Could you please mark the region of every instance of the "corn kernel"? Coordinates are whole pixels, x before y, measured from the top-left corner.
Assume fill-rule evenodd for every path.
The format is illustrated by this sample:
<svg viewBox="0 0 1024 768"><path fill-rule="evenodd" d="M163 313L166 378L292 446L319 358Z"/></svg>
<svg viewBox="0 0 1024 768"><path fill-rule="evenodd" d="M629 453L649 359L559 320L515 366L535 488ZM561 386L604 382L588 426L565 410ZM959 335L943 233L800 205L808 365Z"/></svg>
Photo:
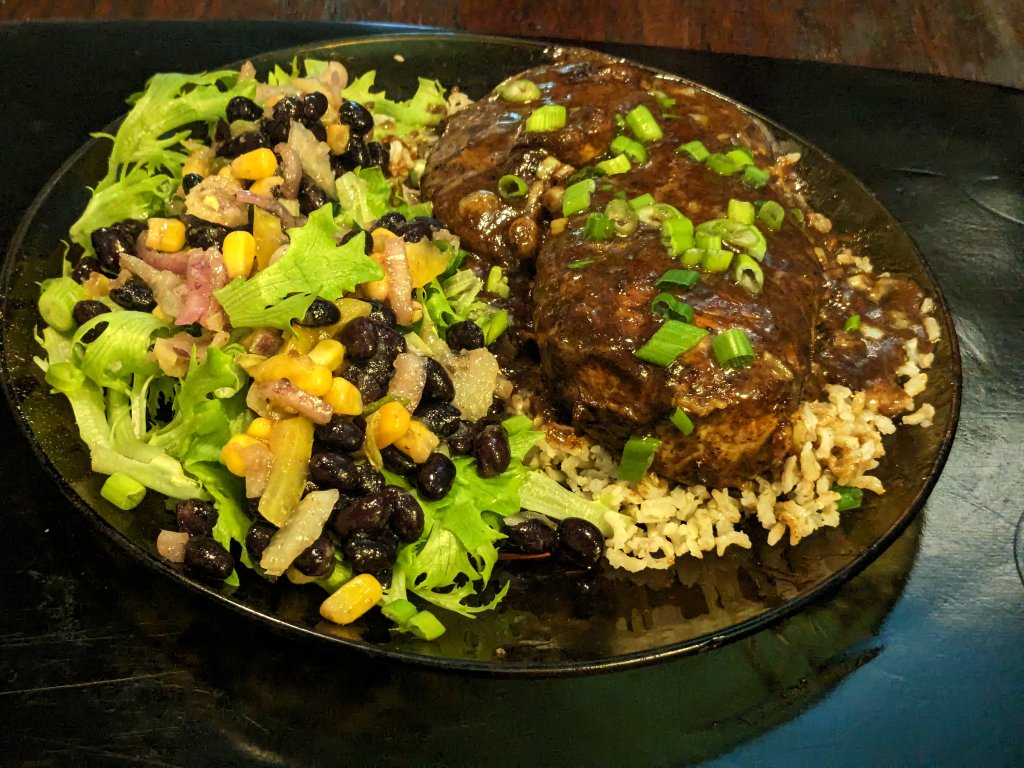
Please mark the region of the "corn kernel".
<svg viewBox="0 0 1024 768"><path fill-rule="evenodd" d="M341 586L320 605L320 615L327 620L339 624L348 624L359 618L379 602L383 594L383 589L380 583L373 575L363 573L356 576Z"/></svg>
<svg viewBox="0 0 1024 768"><path fill-rule="evenodd" d="M409 427L405 434L394 442L394 446L417 464L423 463L437 447L441 440L421 421L414 419L410 423Z"/></svg>
<svg viewBox="0 0 1024 768"><path fill-rule="evenodd" d="M411 416L409 412L401 403L392 401L384 405L377 411L376 428L375 436L377 447L382 448L389 446L402 436L408 431L411 421Z"/></svg>
<svg viewBox="0 0 1024 768"><path fill-rule="evenodd" d="M362 413L363 407L361 393L350 381L340 377L336 377L332 381L330 390L323 397L324 401L339 415L358 415Z"/></svg>
<svg viewBox="0 0 1024 768"><path fill-rule="evenodd" d="M350 136L349 126L344 124L336 123L326 127L326 142L332 153L337 154L342 154L347 150Z"/></svg>
<svg viewBox="0 0 1024 768"><path fill-rule="evenodd" d="M246 431L246 434L257 440L264 441L269 440L273 424L272 420L265 417L259 417L253 420Z"/></svg>
<svg viewBox="0 0 1024 768"><path fill-rule="evenodd" d="M246 434L239 434L233 436L222 448L220 454L220 460L233 475L244 477L246 473L247 464L244 458L244 452L247 447L260 444L256 439Z"/></svg>
<svg viewBox="0 0 1024 768"><path fill-rule="evenodd" d="M272 175L256 181L250 186L249 191L253 194L268 197L272 197L274 188L283 184L283 178L276 175Z"/></svg>
<svg viewBox="0 0 1024 768"><path fill-rule="evenodd" d="M155 250L166 252L176 252L183 249L186 239L185 225L180 220L153 217L148 220L148 229L146 239L146 246Z"/></svg>
<svg viewBox="0 0 1024 768"><path fill-rule="evenodd" d="M364 295L370 299L382 302L386 300L390 291L390 284L386 277L382 279L374 281L367 281L360 286Z"/></svg>
<svg viewBox="0 0 1024 768"><path fill-rule="evenodd" d="M238 277L248 277L253 267L256 251L256 241L251 233L240 230L230 232L224 239L222 249L222 257L229 280Z"/></svg>
<svg viewBox="0 0 1024 768"><path fill-rule="evenodd" d="M269 265L271 257L286 240L285 236L282 230L281 220L276 216L260 208L253 208L253 234L256 241L256 260L257 270L265 269Z"/></svg>
<svg viewBox="0 0 1024 768"><path fill-rule="evenodd" d="M323 339L317 343L308 354L310 358L315 364L320 365L332 371L337 369L342 365L344 354L344 347L339 341L332 339Z"/></svg>
<svg viewBox="0 0 1024 768"><path fill-rule="evenodd" d="M231 161L231 173L235 178L243 180L258 180L273 176L277 169L278 165L276 157L271 149L262 147L243 154Z"/></svg>
<svg viewBox="0 0 1024 768"><path fill-rule="evenodd" d="M378 227L371 233L373 244L373 251L378 254L385 252L386 241L397 236L386 228Z"/></svg>
<svg viewBox="0 0 1024 768"><path fill-rule="evenodd" d="M332 385L331 371L324 367L317 365L306 355L293 351L277 354L262 362L253 372L254 377L259 383L281 379L286 379L299 388L312 395L320 397L328 393Z"/></svg>

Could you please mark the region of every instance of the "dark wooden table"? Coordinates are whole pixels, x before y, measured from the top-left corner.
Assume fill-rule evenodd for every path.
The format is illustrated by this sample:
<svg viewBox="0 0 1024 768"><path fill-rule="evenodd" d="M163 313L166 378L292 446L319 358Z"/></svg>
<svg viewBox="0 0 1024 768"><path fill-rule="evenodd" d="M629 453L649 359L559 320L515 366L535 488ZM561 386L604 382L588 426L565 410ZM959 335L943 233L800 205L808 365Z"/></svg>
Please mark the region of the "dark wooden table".
<svg viewBox="0 0 1024 768"><path fill-rule="evenodd" d="M601 46L718 87L812 140L859 176L900 220L942 284L957 322L963 353L965 387L960 431L945 469L922 515L878 561L832 596L768 630L717 650L644 669L565 680L499 680L450 674L376 661L281 637L196 598L107 544L68 504L34 459L5 405L0 405L4 553L0 568L0 764L16 766L641 765L1019 766L1024 763L1023 589L1014 558L1014 533L1024 505L1020 452L1024 308L1023 93L992 86L843 67L619 46ZM0 25L6 67L0 90L5 109L0 174L0 248L5 248L18 218L50 174L93 131L124 110L122 99L155 71L206 68L274 48L374 31L349 25L301 23L54 24Z"/></svg>

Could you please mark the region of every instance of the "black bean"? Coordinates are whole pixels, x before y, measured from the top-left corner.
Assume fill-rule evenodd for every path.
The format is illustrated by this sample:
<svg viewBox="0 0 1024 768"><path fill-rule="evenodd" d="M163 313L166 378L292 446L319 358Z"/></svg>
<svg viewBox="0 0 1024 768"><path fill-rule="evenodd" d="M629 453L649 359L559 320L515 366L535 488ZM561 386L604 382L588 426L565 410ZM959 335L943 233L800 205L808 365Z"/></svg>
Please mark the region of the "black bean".
<svg viewBox="0 0 1024 768"><path fill-rule="evenodd" d="M121 270L120 259L121 255L135 255L135 238L118 226L111 226L94 230L91 234L91 241L102 272L107 275L112 277L117 275Z"/></svg>
<svg viewBox="0 0 1024 768"><path fill-rule="evenodd" d="M143 221L135 219L126 219L118 222L113 226L120 230L130 237L134 243L142 232L148 229L148 224Z"/></svg>
<svg viewBox="0 0 1024 768"><path fill-rule="evenodd" d="M314 91L303 96L301 100L302 114L302 118L303 122L309 123L317 121L326 113L328 106L328 99L322 92Z"/></svg>
<svg viewBox="0 0 1024 768"><path fill-rule="evenodd" d="M203 579L223 581L234 571L234 560L224 547L212 537L204 536L190 535L185 548L185 565L191 573Z"/></svg>
<svg viewBox="0 0 1024 768"><path fill-rule="evenodd" d="M316 139L321 142L326 142L327 138L326 127L319 122L313 122L307 125L308 128Z"/></svg>
<svg viewBox="0 0 1024 768"><path fill-rule="evenodd" d="M245 545L247 550L251 557L255 562L259 562L264 552L277 530L273 525L268 522L258 520L249 527L245 539Z"/></svg>
<svg viewBox="0 0 1024 768"><path fill-rule="evenodd" d="M454 352L483 348L485 339L482 329L473 320L466 320L454 324L449 327L446 338L448 345Z"/></svg>
<svg viewBox="0 0 1024 768"><path fill-rule="evenodd" d="M216 508L210 503L197 499L189 499L178 502L175 509L176 520L180 531L195 535L210 535L219 518Z"/></svg>
<svg viewBox="0 0 1024 768"><path fill-rule="evenodd" d="M366 168L371 166L371 157L365 141L359 136L353 135L350 138L345 152L338 156L338 163L343 171L350 171L358 167Z"/></svg>
<svg viewBox="0 0 1024 768"><path fill-rule="evenodd" d="M371 359L377 352L378 343L377 324L368 317L360 317L352 320L344 327L338 336L338 340L345 346L345 358L361 361Z"/></svg>
<svg viewBox="0 0 1024 768"><path fill-rule="evenodd" d="M223 158L232 159L260 148L268 148L272 146L272 139L260 129L243 133L228 139L216 149L216 155Z"/></svg>
<svg viewBox="0 0 1024 768"><path fill-rule="evenodd" d="M411 458L391 444L380 450L384 467L391 472L404 477L408 477L414 474L417 470L417 466Z"/></svg>
<svg viewBox="0 0 1024 768"><path fill-rule="evenodd" d="M398 230L395 234L399 235L408 243L412 243L417 242L425 238L430 238L431 234L431 227L429 223L420 219L413 219L399 226Z"/></svg>
<svg viewBox="0 0 1024 768"><path fill-rule="evenodd" d="M436 231L446 229L445 225L440 220L435 217L427 216L418 216L413 220L426 224L432 231Z"/></svg>
<svg viewBox="0 0 1024 768"><path fill-rule="evenodd" d="M473 424L464 420L460 420L460 422L454 433L447 437L448 447L453 454L460 455L470 455L473 451L477 430Z"/></svg>
<svg viewBox="0 0 1024 768"><path fill-rule="evenodd" d="M487 412L487 417L494 418L499 418L503 417L507 410L507 405L504 400L497 395L492 396L492 402Z"/></svg>
<svg viewBox="0 0 1024 768"><path fill-rule="evenodd" d="M293 561L293 565L300 573L313 578L322 578L330 574L334 570L335 554L335 547L328 537L321 535Z"/></svg>
<svg viewBox="0 0 1024 768"><path fill-rule="evenodd" d="M388 358L389 364L393 364L394 359L399 353L407 351L407 343L404 335L393 328L383 324L378 323L377 333L378 339L378 355Z"/></svg>
<svg viewBox="0 0 1024 768"><path fill-rule="evenodd" d="M112 289L109 294L110 299L125 309L134 311L149 312L156 308L157 303L151 289L139 278L133 277L123 287Z"/></svg>
<svg viewBox="0 0 1024 768"><path fill-rule="evenodd" d="M365 533L356 533L346 541L343 547L344 554L356 573L369 573L375 576L389 572L397 557L397 546L391 537L381 536Z"/></svg>
<svg viewBox="0 0 1024 768"><path fill-rule="evenodd" d="M581 518L569 517L558 523L559 553L563 558L576 565L587 568L597 565L605 550L605 543L604 538L599 529L591 523Z"/></svg>
<svg viewBox="0 0 1024 768"><path fill-rule="evenodd" d="M454 385L448 373L438 361L432 358L427 358L426 367L426 379L422 396L427 402L450 403L454 397Z"/></svg>
<svg viewBox="0 0 1024 768"><path fill-rule="evenodd" d="M446 456L440 453L432 453L419 468L417 474L417 485L420 491L426 498L434 500L443 498L449 491L455 478L456 470L454 463Z"/></svg>
<svg viewBox="0 0 1024 768"><path fill-rule="evenodd" d="M264 119L261 123L260 132L267 136L272 146L287 141L289 135L292 119L286 114L278 116L276 115L270 118Z"/></svg>
<svg viewBox="0 0 1024 768"><path fill-rule="evenodd" d="M81 339L82 343L89 344L97 339L109 325L106 321L98 323L82 336Z"/></svg>
<svg viewBox="0 0 1024 768"><path fill-rule="evenodd" d="M351 133L358 135L364 135L373 128L373 118L371 113L362 105L353 101L347 100L339 107L339 122L349 126Z"/></svg>
<svg viewBox="0 0 1024 768"><path fill-rule="evenodd" d="M360 427L352 417L334 414L328 424L319 424L314 427L316 437L322 444L337 451L352 452L358 450L365 438L365 427Z"/></svg>
<svg viewBox="0 0 1024 768"><path fill-rule="evenodd" d="M221 246L224 239L231 230L225 227L208 222L193 216L186 216L182 219L186 225L186 239L189 246L203 249Z"/></svg>
<svg viewBox="0 0 1024 768"><path fill-rule="evenodd" d="M396 486L389 486L384 489L383 494L391 509L389 521L389 527L403 542L412 542L418 540L424 531L424 516L422 508L417 500L407 491Z"/></svg>
<svg viewBox="0 0 1024 768"><path fill-rule="evenodd" d="M386 526L392 511L392 507L387 501L383 493L379 492L357 498L333 515L331 522L334 531L344 539L358 532L372 533L380 530Z"/></svg>
<svg viewBox="0 0 1024 768"><path fill-rule="evenodd" d="M553 551L558 543L558 535L555 529L536 519L531 519L515 525L511 525L506 528L507 539L502 544L503 549L521 554L532 555L547 553Z"/></svg>
<svg viewBox="0 0 1024 768"><path fill-rule="evenodd" d="M382 324L391 328L396 327L396 317L393 310L389 307L381 302L374 300L366 300L371 306L370 318Z"/></svg>
<svg viewBox="0 0 1024 768"><path fill-rule="evenodd" d="M370 232L379 227L386 229L396 234L399 230L406 222L405 217L397 211L389 211L381 216L374 225L370 227Z"/></svg>
<svg viewBox="0 0 1024 768"><path fill-rule="evenodd" d="M453 436L459 429L461 422L459 409L449 403L427 403L419 406L415 411L415 416L419 419L433 432L440 437L447 438Z"/></svg>
<svg viewBox="0 0 1024 768"><path fill-rule="evenodd" d="M378 493L383 490L385 483L383 475L379 472L371 465L367 463L361 463L356 465L356 492L369 495Z"/></svg>
<svg viewBox="0 0 1024 768"><path fill-rule="evenodd" d="M379 142L373 141L366 144L370 166L378 166L387 172L390 162L390 150L388 146Z"/></svg>
<svg viewBox="0 0 1024 768"><path fill-rule="evenodd" d="M297 325L308 327L319 327L331 325L340 321L341 317L340 311L335 304L320 297L316 297L309 307L301 320L295 321Z"/></svg>
<svg viewBox="0 0 1024 768"><path fill-rule="evenodd" d="M370 403L382 397L386 390L378 379L370 375L363 365L353 363L349 365L339 375L354 385L359 390L363 403Z"/></svg>
<svg viewBox="0 0 1024 768"><path fill-rule="evenodd" d="M231 131L229 123L222 118L218 118L214 128L213 140L218 143L223 143L227 141L231 138ZM208 128L204 137L197 140L204 141L209 139ZM203 136L202 132L197 135Z"/></svg>
<svg viewBox="0 0 1024 768"><path fill-rule="evenodd" d="M255 121L260 119L263 115L263 109L255 101L244 96L235 96L228 102L226 110L226 118L231 122L238 120Z"/></svg>
<svg viewBox="0 0 1024 768"><path fill-rule="evenodd" d="M367 233L362 230L357 228L348 232L341 238L340 245L343 245L356 236L360 236L364 245L364 253L369 256L373 251L373 244L372 237Z"/></svg>
<svg viewBox="0 0 1024 768"><path fill-rule="evenodd" d="M272 111L273 117L281 117L286 116L290 119L296 120L300 119L303 111L303 107L300 99L296 96L285 96L275 103Z"/></svg>
<svg viewBox="0 0 1024 768"><path fill-rule="evenodd" d="M343 492L353 492L357 487L356 465L350 458L341 453L329 452L321 452L312 454L309 464L308 475L321 488L335 488Z"/></svg>
<svg viewBox="0 0 1024 768"><path fill-rule="evenodd" d="M300 212L304 215L308 215L327 204L327 197L325 192L319 187L304 178L303 178L299 186L298 197Z"/></svg>
<svg viewBox="0 0 1024 768"><path fill-rule="evenodd" d="M75 304L72 311L72 317L75 323L80 326L97 316L107 313L111 311L106 305L97 300L82 300Z"/></svg>
<svg viewBox="0 0 1024 768"><path fill-rule="evenodd" d="M96 259L91 257L82 257L69 276L76 282L81 284L90 279L93 272L101 272L100 262Z"/></svg>
<svg viewBox="0 0 1024 768"><path fill-rule="evenodd" d="M485 478L494 477L508 469L511 457L507 433L500 425L492 424L484 427L477 435L475 441L475 453L477 461L477 471L480 476Z"/></svg>

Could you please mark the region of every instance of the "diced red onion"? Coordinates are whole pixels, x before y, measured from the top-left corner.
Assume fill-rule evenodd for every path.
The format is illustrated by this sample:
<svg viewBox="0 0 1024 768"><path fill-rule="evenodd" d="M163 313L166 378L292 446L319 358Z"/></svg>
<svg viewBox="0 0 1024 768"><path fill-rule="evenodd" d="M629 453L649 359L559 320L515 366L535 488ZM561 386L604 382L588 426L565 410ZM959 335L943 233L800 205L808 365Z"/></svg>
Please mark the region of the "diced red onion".
<svg viewBox="0 0 1024 768"><path fill-rule="evenodd" d="M270 197L255 194L247 190L242 190L236 194L236 200L241 203L250 204L263 209L271 213L279 218L284 228L288 229L296 226L296 219L280 201Z"/></svg>
<svg viewBox="0 0 1024 768"><path fill-rule="evenodd" d="M182 278L169 271L156 269L138 258L127 254L122 254L120 261L122 267L143 280L153 292L155 298L161 310L169 316L175 317L182 311L183 303L183 296L186 290Z"/></svg>
<svg viewBox="0 0 1024 768"><path fill-rule="evenodd" d="M398 399L412 412L416 409L422 396L426 380L426 361L422 356L409 352L397 354L394 364L394 374L390 382L388 394Z"/></svg>
<svg viewBox="0 0 1024 768"><path fill-rule="evenodd" d="M183 310L174 318L178 325L187 325L196 322L211 330L221 330L224 326L224 316L223 311L213 292L225 286L227 282L226 269L219 249L214 247L204 250L195 249L189 259Z"/></svg>
<svg viewBox="0 0 1024 768"><path fill-rule="evenodd" d="M262 496L267 486L273 461L273 455L270 447L262 443L256 443L245 447L241 452L241 457L245 465L246 498L256 498Z"/></svg>
<svg viewBox="0 0 1024 768"><path fill-rule="evenodd" d="M171 272L180 276L185 277L189 257L194 249L188 249L171 253L162 252L148 247L146 243L147 237L147 232L143 232L136 240L136 256L154 268Z"/></svg>
<svg viewBox="0 0 1024 768"><path fill-rule="evenodd" d="M242 184L231 176L212 175L207 177L189 191L185 200L187 212L203 220L228 227L244 226L248 221L248 207L235 199L236 195L242 188Z"/></svg>
<svg viewBox="0 0 1024 768"><path fill-rule="evenodd" d="M404 238L392 237L386 240L383 263L389 285L388 302L394 311L398 325L410 326L417 318L417 311L420 307L412 298L412 280L406 255Z"/></svg>
<svg viewBox="0 0 1024 768"><path fill-rule="evenodd" d="M455 390L455 395L452 404L459 409L465 419L474 421L484 417L492 403L500 370L496 359L492 353L484 347L464 352L456 357L449 371Z"/></svg>
<svg viewBox="0 0 1024 768"><path fill-rule="evenodd" d="M326 87L329 100L335 108L339 107L342 101L342 92L347 85L348 81L348 75L346 69L340 62L334 61L330 61L325 69L315 79Z"/></svg>
<svg viewBox="0 0 1024 768"><path fill-rule="evenodd" d="M281 173L283 181L280 190L282 196L287 199L295 199L301 182L302 168L298 155L292 147L286 142L280 142L273 149L281 157Z"/></svg>
<svg viewBox="0 0 1024 768"><path fill-rule="evenodd" d="M300 389L286 379L280 379L274 381L264 382L251 387L250 391L257 390L259 396L265 398L270 405L289 409L308 418L316 424L325 424L329 422L334 410L323 400Z"/></svg>
<svg viewBox="0 0 1024 768"><path fill-rule="evenodd" d="M300 161L303 173L330 197L336 197L335 182L335 175L329 160L329 147L324 143L319 141L311 131L299 122L293 122L289 131L288 143L295 151Z"/></svg>
<svg viewBox="0 0 1024 768"><path fill-rule="evenodd" d="M188 533L166 530L161 530L157 537L156 544L157 550L160 556L171 562L178 563L183 563L185 559L185 550L189 537Z"/></svg>

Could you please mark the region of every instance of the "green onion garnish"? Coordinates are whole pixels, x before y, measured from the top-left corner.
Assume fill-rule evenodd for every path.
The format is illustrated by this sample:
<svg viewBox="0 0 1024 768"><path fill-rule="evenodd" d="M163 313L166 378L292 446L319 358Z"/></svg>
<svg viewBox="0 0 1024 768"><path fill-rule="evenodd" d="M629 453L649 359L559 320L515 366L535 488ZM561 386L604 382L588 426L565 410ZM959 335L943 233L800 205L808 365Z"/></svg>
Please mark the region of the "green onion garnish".
<svg viewBox="0 0 1024 768"><path fill-rule="evenodd" d="M648 436L649 437L630 437L625 444L620 460L618 472L619 478L631 483L636 483L642 480L653 462L655 454L662 441L656 438Z"/></svg>
<svg viewBox="0 0 1024 768"><path fill-rule="evenodd" d="M755 206L751 202L734 199L729 199L727 209L727 218L731 220L750 225L754 224L756 213Z"/></svg>
<svg viewBox="0 0 1024 768"><path fill-rule="evenodd" d="M646 193L633 198L629 201L630 205L636 210L654 204L654 199L652 195L648 193Z"/></svg>
<svg viewBox="0 0 1024 768"><path fill-rule="evenodd" d="M498 182L498 191L501 196L506 199L512 199L522 197L526 195L528 191L528 185L521 177L514 175L503 175Z"/></svg>
<svg viewBox="0 0 1024 768"><path fill-rule="evenodd" d="M798 208L792 208L790 211L791 216L796 222L802 226L804 224L805 220L804 214L802 210Z"/></svg>
<svg viewBox="0 0 1024 768"><path fill-rule="evenodd" d="M782 206L778 203L774 201L765 201L758 212L757 218L764 223L767 228L773 231L778 231L783 223L785 212Z"/></svg>
<svg viewBox="0 0 1024 768"><path fill-rule="evenodd" d="M754 164L754 159L753 154L747 147L738 147L726 153L726 157L734 164L737 170L743 167L749 166Z"/></svg>
<svg viewBox="0 0 1024 768"><path fill-rule="evenodd" d="M508 298L510 294L510 290L507 281L503 281L503 272L501 266L494 266L490 268L485 285L485 291L502 297L503 298Z"/></svg>
<svg viewBox="0 0 1024 768"><path fill-rule="evenodd" d="M720 237L722 241L730 245L748 252L754 259L761 260L767 251L767 244L763 235L755 225L743 223L729 219L715 219L701 223L697 228L697 247L701 247L701 233L708 233Z"/></svg>
<svg viewBox="0 0 1024 768"><path fill-rule="evenodd" d="M739 285L745 288L751 293L756 295L763 289L764 275L760 264L747 254L738 254L733 270L733 279Z"/></svg>
<svg viewBox="0 0 1024 768"><path fill-rule="evenodd" d="M424 610L420 611L408 621L407 626L413 635L421 639L430 641L439 638L445 631L444 625L429 611Z"/></svg>
<svg viewBox="0 0 1024 768"><path fill-rule="evenodd" d="M662 222L661 228L662 240L669 249L672 256L678 256L688 249L694 247L694 227L692 221L683 215L679 217L667 219Z"/></svg>
<svg viewBox="0 0 1024 768"><path fill-rule="evenodd" d="M729 176L736 172L738 168L734 162L724 154L714 153L707 156L705 160L706 166L712 171L720 175Z"/></svg>
<svg viewBox="0 0 1024 768"><path fill-rule="evenodd" d="M525 131L530 132L548 132L563 128L566 124L567 111L565 105L544 105L534 110L525 123Z"/></svg>
<svg viewBox="0 0 1024 768"><path fill-rule="evenodd" d="M716 250L720 250L722 246L722 238L705 228L701 225L697 229L695 237L695 247L703 251Z"/></svg>
<svg viewBox="0 0 1024 768"><path fill-rule="evenodd" d="M725 272L729 267L732 261L734 255L732 251L721 249L713 251L704 251L700 265L702 269L709 273L716 273Z"/></svg>
<svg viewBox="0 0 1024 768"><path fill-rule="evenodd" d="M676 104L676 100L674 98L670 97L662 91L657 89L649 91L649 94L656 99L659 105L663 109L669 109Z"/></svg>
<svg viewBox="0 0 1024 768"><path fill-rule="evenodd" d="M599 169L605 175L613 175L627 172L632 168L629 158L626 154L620 154L610 159L604 160L595 164L595 168Z"/></svg>
<svg viewBox="0 0 1024 768"><path fill-rule="evenodd" d="M682 409L677 407L670 417L671 423L685 435L690 435L694 430L694 424L687 414Z"/></svg>
<svg viewBox="0 0 1024 768"><path fill-rule="evenodd" d="M655 287L668 286L675 286L687 289L692 288L700 279L700 274L694 270L676 269L669 270L656 280Z"/></svg>
<svg viewBox="0 0 1024 768"><path fill-rule="evenodd" d="M101 496L119 508L126 511L132 509L138 505L146 495L146 487L125 473L116 472L108 477L101 488Z"/></svg>
<svg viewBox="0 0 1024 768"><path fill-rule="evenodd" d="M660 227L663 222L669 219L680 218L684 215L670 204L660 203L646 205L637 209L637 214L641 223L654 227Z"/></svg>
<svg viewBox="0 0 1024 768"><path fill-rule="evenodd" d="M396 624L401 626L404 625L418 613L418 610L414 604L406 599L398 599L381 606L381 613L387 618Z"/></svg>
<svg viewBox="0 0 1024 768"><path fill-rule="evenodd" d="M540 89L533 81L526 79L518 79L510 82L506 83L499 88L498 93L501 98L512 103L524 103L532 101L540 97L541 93Z"/></svg>
<svg viewBox="0 0 1024 768"><path fill-rule="evenodd" d="M688 304L679 300L670 293L664 292L659 294L652 300L651 309L655 314L668 319L681 320L688 323L692 323L694 318L694 313L692 307Z"/></svg>
<svg viewBox="0 0 1024 768"><path fill-rule="evenodd" d="M610 145L610 150L613 155L625 155L631 160L638 164L646 162L648 155L646 150L641 143L622 135L614 137Z"/></svg>
<svg viewBox="0 0 1024 768"><path fill-rule="evenodd" d="M663 132L648 108L641 104L632 109L625 117L625 124L640 141L657 141L663 137Z"/></svg>
<svg viewBox="0 0 1024 768"><path fill-rule="evenodd" d="M575 183L566 188L563 194L562 205L562 214L566 217L582 211L586 209L590 206L591 196L595 190L596 184L595 180L591 178L582 180Z"/></svg>
<svg viewBox="0 0 1024 768"><path fill-rule="evenodd" d="M507 329L509 324L509 315L507 310L502 309L496 312L481 323L484 334L485 345L488 346L498 339Z"/></svg>
<svg viewBox="0 0 1024 768"><path fill-rule="evenodd" d="M616 235L622 237L626 237L634 233L637 228L639 221L639 217L632 207L627 201L617 198L610 201L605 209L605 214L613 223Z"/></svg>
<svg viewBox="0 0 1024 768"><path fill-rule="evenodd" d="M834 485L831 490L840 494L840 498L836 502L836 507L837 511L844 511L861 507L863 500L863 490L859 488L838 485Z"/></svg>
<svg viewBox="0 0 1024 768"><path fill-rule="evenodd" d="M685 155L698 162L704 162L711 154L700 140L695 140L679 146L676 150L676 153Z"/></svg>
<svg viewBox="0 0 1024 768"><path fill-rule="evenodd" d="M753 362L754 358L753 348L745 331L739 328L735 328L717 334L712 341L712 348L719 365L728 368L737 368L744 367Z"/></svg>
<svg viewBox="0 0 1024 768"><path fill-rule="evenodd" d="M847 332L855 332L860 329L861 322L861 318L859 314L854 314L847 319L844 325L844 330Z"/></svg>
<svg viewBox="0 0 1024 768"><path fill-rule="evenodd" d="M766 185L769 181L770 175L768 171L760 169L753 165L745 166L742 181L744 184L753 188L758 189Z"/></svg>
<svg viewBox="0 0 1024 768"><path fill-rule="evenodd" d="M586 238L592 242L605 242L611 239L615 234L615 226L613 221L610 217L603 213L597 212L592 212L587 217L584 228L584 234Z"/></svg>
<svg viewBox="0 0 1024 768"><path fill-rule="evenodd" d="M633 354L638 358L666 368L681 355L693 348L708 334L707 330L685 322L674 320L667 320L642 347Z"/></svg>
<svg viewBox="0 0 1024 768"><path fill-rule="evenodd" d="M580 259L569 263L567 266L570 269L581 269L590 265L594 263L594 259Z"/></svg>
<svg viewBox="0 0 1024 768"><path fill-rule="evenodd" d="M700 266L706 251L698 246L685 251L681 259L683 266L690 268Z"/></svg>

